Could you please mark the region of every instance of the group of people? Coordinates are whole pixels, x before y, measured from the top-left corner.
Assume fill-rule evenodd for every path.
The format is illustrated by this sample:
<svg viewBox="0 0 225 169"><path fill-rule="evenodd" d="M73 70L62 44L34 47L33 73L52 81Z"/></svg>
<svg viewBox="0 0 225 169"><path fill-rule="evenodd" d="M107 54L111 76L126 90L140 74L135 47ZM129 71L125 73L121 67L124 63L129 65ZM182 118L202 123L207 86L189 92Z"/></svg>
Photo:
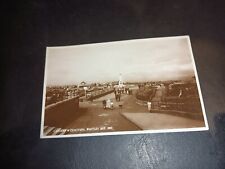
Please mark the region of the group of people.
<svg viewBox="0 0 225 169"><path fill-rule="evenodd" d="M127 90L125 87L125 90L121 90L120 88L115 88L114 91L115 96L115 100L119 102L121 101L121 97L122 93L133 94L131 93L132 91L128 88ZM113 103L114 102L110 99L106 99L108 100L103 100L102 102L104 110L105 109L107 108L112 109L114 108Z"/></svg>
<svg viewBox="0 0 225 169"><path fill-rule="evenodd" d="M120 101L121 95L121 90L117 89L115 89L114 92L116 101Z"/></svg>
<svg viewBox="0 0 225 169"><path fill-rule="evenodd" d="M107 109L113 109L114 108L113 101L110 99L106 99L108 100L103 100L102 102L103 104L103 108L105 109L109 108ZM118 89L115 89L114 92L116 101L120 101L121 97L122 91Z"/></svg>
<svg viewBox="0 0 225 169"><path fill-rule="evenodd" d="M103 100L102 104L103 102L103 108L106 109L106 108L113 109L114 108L113 103L111 100L112 99L106 99L108 100Z"/></svg>

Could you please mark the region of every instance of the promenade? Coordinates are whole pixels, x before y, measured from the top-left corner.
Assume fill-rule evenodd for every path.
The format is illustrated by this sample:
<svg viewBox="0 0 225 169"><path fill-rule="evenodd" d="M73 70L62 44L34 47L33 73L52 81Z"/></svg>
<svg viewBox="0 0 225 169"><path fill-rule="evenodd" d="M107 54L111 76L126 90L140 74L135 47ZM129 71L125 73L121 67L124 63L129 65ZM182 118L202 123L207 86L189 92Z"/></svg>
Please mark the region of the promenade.
<svg viewBox="0 0 225 169"><path fill-rule="evenodd" d="M167 113L162 113L158 112L150 113L147 108L147 106L136 104L137 101L135 95L135 89L133 95L121 94L121 102L116 102L114 93L111 93L96 99L92 101L84 101L79 103L80 107L78 111L79 116L71 115L68 121L63 121L62 118L62 123L57 126L49 126L52 127L48 130L48 127L44 130L48 132L47 135L57 134L72 134L104 132L125 131L151 130L158 129L188 128L193 127L204 127L204 121L200 120L192 119L184 117L181 117ZM114 109L103 109L102 101L107 99L111 99L114 104ZM156 95L154 99L159 99L162 94L161 88L158 88ZM122 104L122 108L118 106ZM57 130L62 132L56 132Z"/></svg>

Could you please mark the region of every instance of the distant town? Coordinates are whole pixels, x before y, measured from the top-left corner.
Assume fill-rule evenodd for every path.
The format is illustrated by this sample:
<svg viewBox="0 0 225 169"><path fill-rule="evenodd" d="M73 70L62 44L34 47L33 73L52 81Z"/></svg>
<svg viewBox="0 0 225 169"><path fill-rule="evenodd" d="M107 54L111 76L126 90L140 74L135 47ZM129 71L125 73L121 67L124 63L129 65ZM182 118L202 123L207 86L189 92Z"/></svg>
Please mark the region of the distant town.
<svg viewBox="0 0 225 169"><path fill-rule="evenodd" d="M201 105L200 107L199 96L196 82L195 77L191 77L186 80L172 80L168 81L132 82L122 82L118 81L102 83L91 83L89 84L83 81L79 84L74 85L56 86L47 87L46 94L46 99L45 106L47 106L70 98L79 97L80 102L84 100L90 101L107 94L115 91L118 86L121 93L134 94L137 100L145 102L149 102L151 101L156 103L152 106L164 109L179 109L192 112L197 110L200 111ZM155 97L157 88L162 88L162 95L158 101Z"/></svg>

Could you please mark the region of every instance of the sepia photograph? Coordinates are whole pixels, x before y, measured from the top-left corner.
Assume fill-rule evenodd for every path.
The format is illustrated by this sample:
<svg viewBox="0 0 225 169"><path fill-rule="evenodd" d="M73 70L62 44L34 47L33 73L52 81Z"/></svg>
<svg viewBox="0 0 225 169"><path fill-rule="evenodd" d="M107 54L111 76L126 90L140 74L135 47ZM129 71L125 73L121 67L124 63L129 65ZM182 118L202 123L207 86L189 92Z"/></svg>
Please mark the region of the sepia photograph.
<svg viewBox="0 0 225 169"><path fill-rule="evenodd" d="M167 37L139 39L100 43L68 46L46 47L46 55L42 109L41 129L40 138L46 138L71 137L128 134L174 132L199 131L208 130L208 125L199 81L197 71L191 46L191 40L189 36L176 36L172 37Z"/></svg>

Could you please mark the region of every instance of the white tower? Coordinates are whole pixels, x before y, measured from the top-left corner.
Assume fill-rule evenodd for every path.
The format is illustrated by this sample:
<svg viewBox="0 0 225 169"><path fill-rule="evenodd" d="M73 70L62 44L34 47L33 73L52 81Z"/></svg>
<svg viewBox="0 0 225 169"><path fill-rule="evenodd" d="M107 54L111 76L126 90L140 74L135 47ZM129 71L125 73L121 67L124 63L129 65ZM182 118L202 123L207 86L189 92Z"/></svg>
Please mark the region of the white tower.
<svg viewBox="0 0 225 169"><path fill-rule="evenodd" d="M118 83L119 86L123 86L122 75L120 72L119 81L119 85Z"/></svg>

